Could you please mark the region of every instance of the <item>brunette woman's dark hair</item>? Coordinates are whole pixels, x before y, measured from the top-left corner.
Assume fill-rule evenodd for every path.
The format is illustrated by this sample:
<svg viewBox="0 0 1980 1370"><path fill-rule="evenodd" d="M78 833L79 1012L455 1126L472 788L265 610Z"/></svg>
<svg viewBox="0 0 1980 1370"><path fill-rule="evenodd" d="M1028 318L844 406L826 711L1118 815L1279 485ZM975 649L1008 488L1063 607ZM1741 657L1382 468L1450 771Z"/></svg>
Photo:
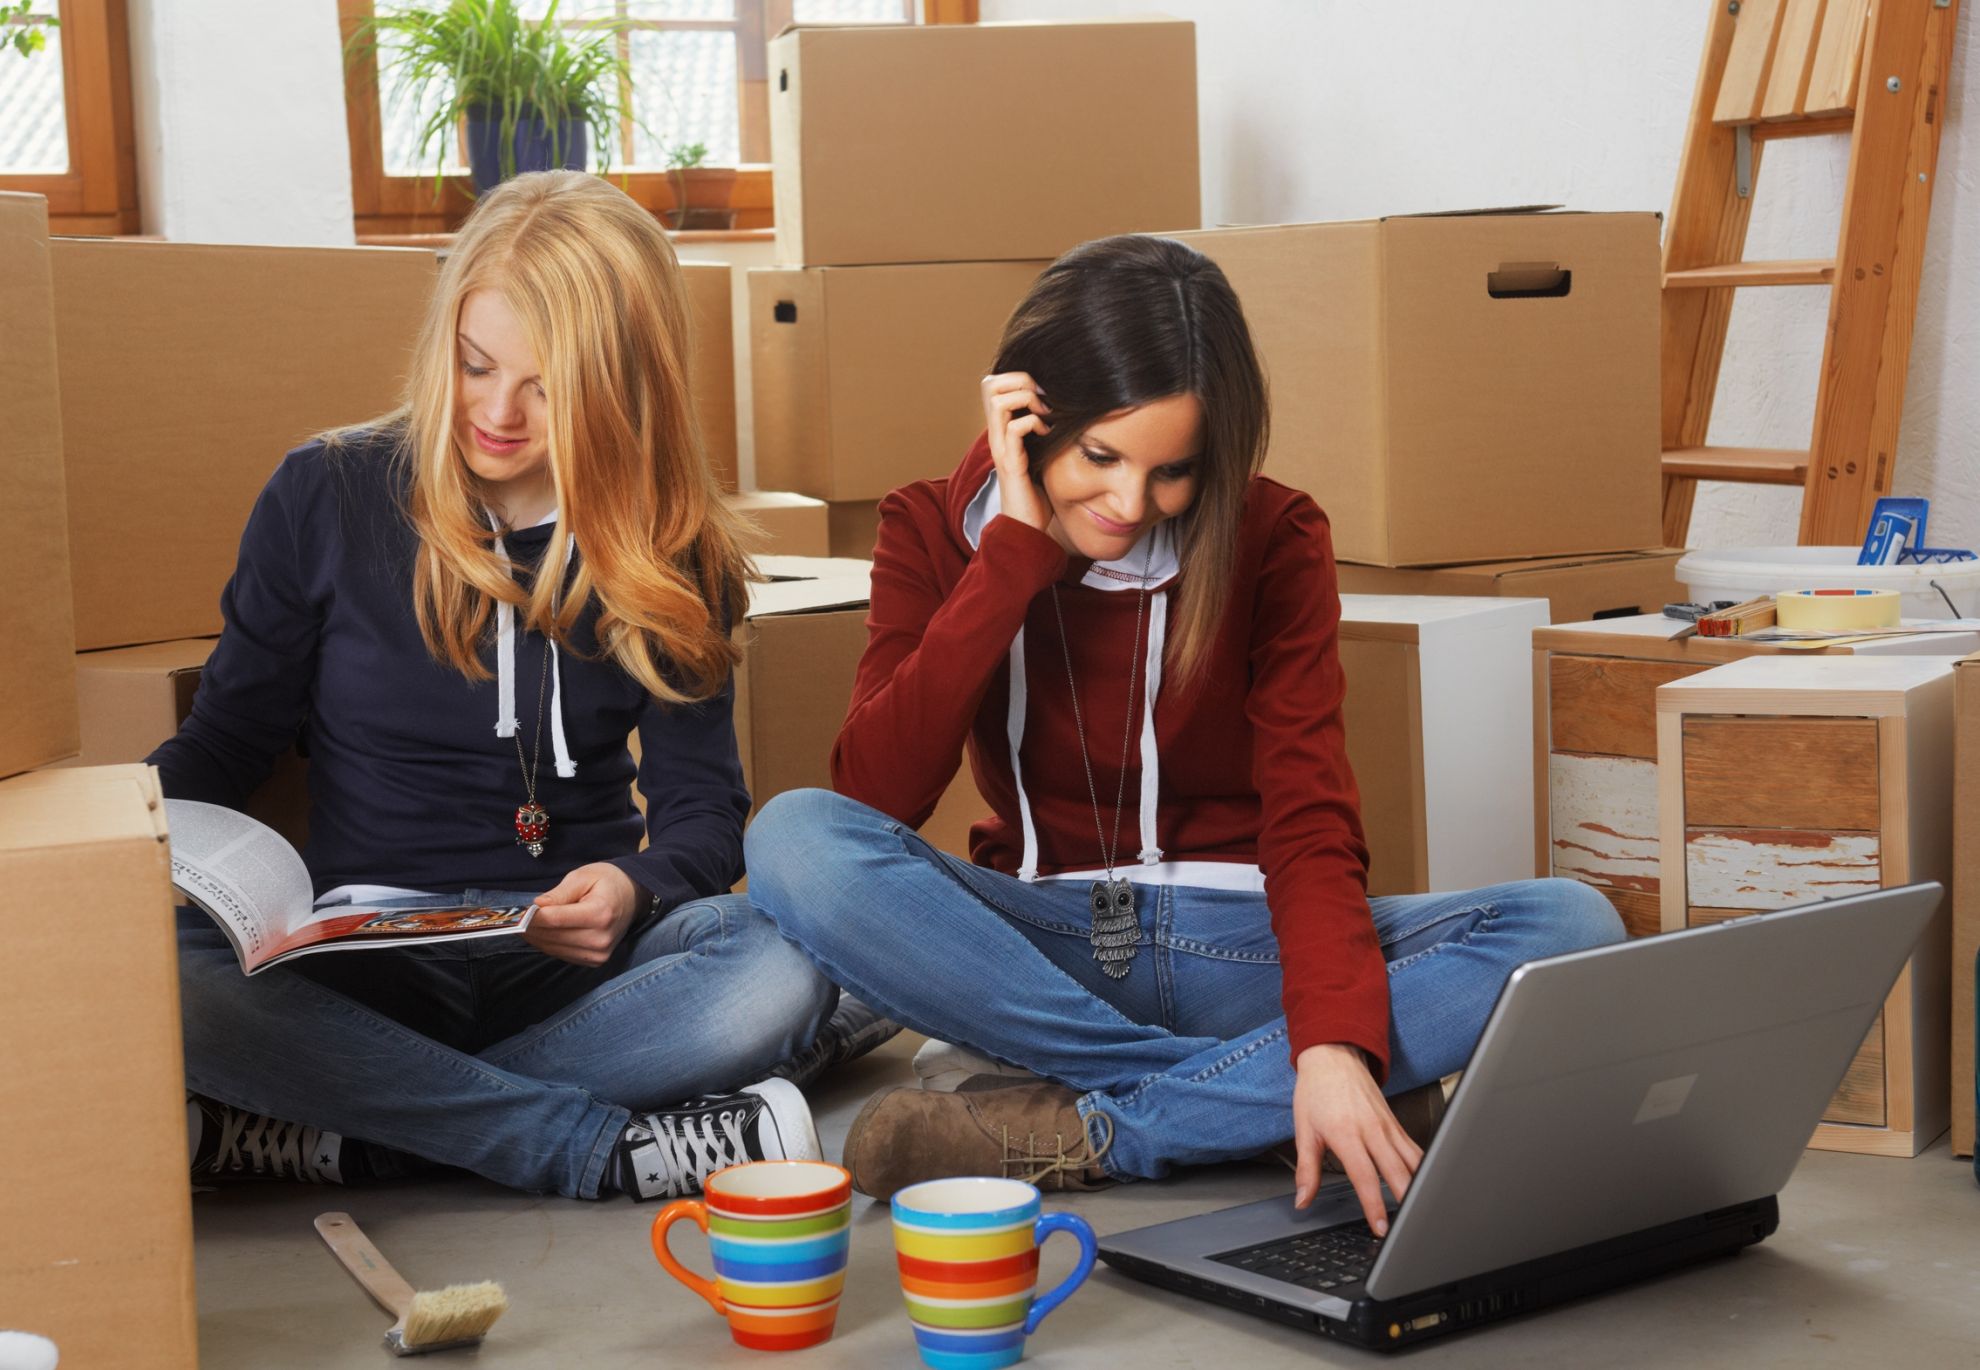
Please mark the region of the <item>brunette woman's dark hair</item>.
<svg viewBox="0 0 1980 1370"><path fill-rule="evenodd" d="M1025 371L1036 382L1050 407L1051 433L1025 437L1034 470L1070 446L1094 421L1181 393L1196 396L1203 411L1203 446L1196 462L1197 494L1190 508L1175 519L1180 559L1176 625L1169 638L1169 658L1176 676L1187 682L1204 663L1227 601L1249 480L1260 470L1268 439L1269 405L1266 385L1238 299L1220 268L1196 249L1173 239L1129 234L1093 241L1067 252L1040 275L1005 327L992 372Z"/></svg>

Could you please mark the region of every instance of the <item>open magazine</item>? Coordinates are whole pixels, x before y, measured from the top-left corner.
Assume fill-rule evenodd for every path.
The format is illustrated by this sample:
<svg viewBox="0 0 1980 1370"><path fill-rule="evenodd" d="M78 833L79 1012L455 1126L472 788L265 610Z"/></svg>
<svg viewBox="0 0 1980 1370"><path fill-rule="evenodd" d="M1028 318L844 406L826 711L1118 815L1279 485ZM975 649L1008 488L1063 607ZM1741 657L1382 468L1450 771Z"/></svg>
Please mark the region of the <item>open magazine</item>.
<svg viewBox="0 0 1980 1370"><path fill-rule="evenodd" d="M210 915L229 939L247 976L299 955L522 933L528 926L536 906L510 907L460 906L404 908L347 905L313 908L311 876L296 850L273 829L238 811L197 801L168 799L165 804L170 837L172 880L179 893Z"/></svg>

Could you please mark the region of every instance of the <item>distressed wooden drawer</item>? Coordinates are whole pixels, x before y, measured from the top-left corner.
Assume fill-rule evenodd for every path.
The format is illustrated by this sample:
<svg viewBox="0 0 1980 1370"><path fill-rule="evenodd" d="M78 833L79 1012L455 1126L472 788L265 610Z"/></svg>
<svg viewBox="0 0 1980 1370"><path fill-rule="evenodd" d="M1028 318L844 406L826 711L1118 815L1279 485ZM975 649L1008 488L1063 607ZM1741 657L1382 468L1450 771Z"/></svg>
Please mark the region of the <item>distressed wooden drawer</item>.
<svg viewBox="0 0 1980 1370"><path fill-rule="evenodd" d="M1661 922L1666 931L1928 879L1948 881L1950 861L1951 662L1931 657L1754 657L1668 683L1657 690ZM1816 1148L1914 1156L1944 1131L1948 1121L1949 920L1942 910L1901 973L1810 1143Z"/></svg>

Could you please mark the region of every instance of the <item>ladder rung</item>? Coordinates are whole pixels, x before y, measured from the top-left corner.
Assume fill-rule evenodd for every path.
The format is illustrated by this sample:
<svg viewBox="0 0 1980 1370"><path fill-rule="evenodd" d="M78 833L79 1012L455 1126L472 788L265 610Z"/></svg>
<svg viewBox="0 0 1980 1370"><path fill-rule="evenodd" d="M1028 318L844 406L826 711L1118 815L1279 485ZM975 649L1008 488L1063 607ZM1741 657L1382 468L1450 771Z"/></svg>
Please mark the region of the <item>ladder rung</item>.
<svg viewBox="0 0 1980 1370"><path fill-rule="evenodd" d="M1853 133L1854 115L1846 113L1839 115L1794 118L1752 124L1752 137L1756 142Z"/></svg>
<svg viewBox="0 0 1980 1370"><path fill-rule="evenodd" d="M1751 483L1801 485L1805 483L1809 457L1807 453L1796 450L1702 446L1666 450L1662 455L1663 475Z"/></svg>
<svg viewBox="0 0 1980 1370"><path fill-rule="evenodd" d="M1666 288L1693 289L1745 286L1830 285L1833 281L1836 267L1833 259L1810 259L1806 260L1748 261L1666 272L1664 279Z"/></svg>

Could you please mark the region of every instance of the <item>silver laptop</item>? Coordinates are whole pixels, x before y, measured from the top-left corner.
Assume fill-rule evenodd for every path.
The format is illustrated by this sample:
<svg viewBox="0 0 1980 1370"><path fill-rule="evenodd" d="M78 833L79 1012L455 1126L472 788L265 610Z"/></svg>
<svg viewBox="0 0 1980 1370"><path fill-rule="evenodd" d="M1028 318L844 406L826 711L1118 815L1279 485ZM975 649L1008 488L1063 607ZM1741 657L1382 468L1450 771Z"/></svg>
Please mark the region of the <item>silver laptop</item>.
<svg viewBox="0 0 1980 1370"><path fill-rule="evenodd" d="M1287 1196L1113 1235L1100 1242L1101 1258L1129 1275L1365 1346L1387 1350L1598 1290L1761 1241L1778 1225L1777 1194L1788 1179L1919 936L1947 936L1941 886L1925 882L1528 963L1510 976L1386 1239L1375 1239L1348 1184L1328 1185L1303 1214Z"/></svg>

